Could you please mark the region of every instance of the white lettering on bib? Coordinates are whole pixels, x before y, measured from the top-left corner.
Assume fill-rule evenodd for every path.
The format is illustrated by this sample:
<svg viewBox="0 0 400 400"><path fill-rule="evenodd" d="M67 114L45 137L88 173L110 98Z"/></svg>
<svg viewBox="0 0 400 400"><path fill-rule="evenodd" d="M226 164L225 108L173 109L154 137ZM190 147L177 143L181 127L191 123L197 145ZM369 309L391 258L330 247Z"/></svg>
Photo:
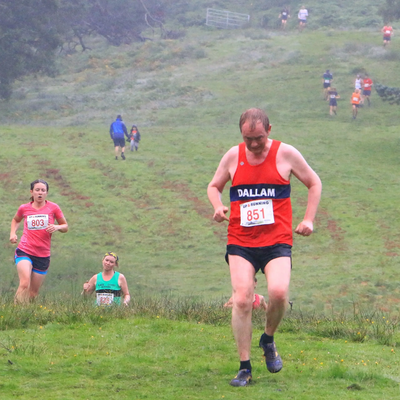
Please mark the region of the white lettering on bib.
<svg viewBox="0 0 400 400"><path fill-rule="evenodd" d="M241 221L240 225L244 227L249 227L261 225L266 225L275 223L274 217L272 200L257 200L244 203L240 205L240 215Z"/></svg>
<svg viewBox="0 0 400 400"><path fill-rule="evenodd" d="M106 305L110 305L113 303L114 299L114 294L112 293L97 293L97 305L101 306Z"/></svg>
<svg viewBox="0 0 400 400"><path fill-rule="evenodd" d="M30 230L42 230L47 228L49 220L49 216L46 214L42 214L44 215L30 215L26 217L27 223L27 228Z"/></svg>

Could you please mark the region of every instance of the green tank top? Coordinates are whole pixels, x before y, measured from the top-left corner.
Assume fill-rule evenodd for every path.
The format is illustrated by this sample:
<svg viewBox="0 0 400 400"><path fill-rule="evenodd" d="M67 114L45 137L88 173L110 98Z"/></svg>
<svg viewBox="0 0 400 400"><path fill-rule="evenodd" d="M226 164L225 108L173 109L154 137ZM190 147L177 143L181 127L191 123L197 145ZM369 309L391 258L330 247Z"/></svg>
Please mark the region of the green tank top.
<svg viewBox="0 0 400 400"><path fill-rule="evenodd" d="M96 287L96 305L105 305L120 304L121 296L121 288L118 283L120 272L115 272L113 276L108 282L103 279L102 273L97 274Z"/></svg>

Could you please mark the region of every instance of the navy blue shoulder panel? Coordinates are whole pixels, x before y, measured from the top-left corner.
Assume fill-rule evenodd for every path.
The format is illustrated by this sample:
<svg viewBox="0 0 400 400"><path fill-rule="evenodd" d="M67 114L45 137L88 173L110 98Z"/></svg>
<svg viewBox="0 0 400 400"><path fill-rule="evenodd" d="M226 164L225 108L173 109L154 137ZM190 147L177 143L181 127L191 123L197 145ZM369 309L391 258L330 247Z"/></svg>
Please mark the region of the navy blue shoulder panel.
<svg viewBox="0 0 400 400"><path fill-rule="evenodd" d="M230 189L230 202L239 201L244 201L262 199L281 199L290 198L291 188L290 184L252 184L248 185L244 185L232 186Z"/></svg>

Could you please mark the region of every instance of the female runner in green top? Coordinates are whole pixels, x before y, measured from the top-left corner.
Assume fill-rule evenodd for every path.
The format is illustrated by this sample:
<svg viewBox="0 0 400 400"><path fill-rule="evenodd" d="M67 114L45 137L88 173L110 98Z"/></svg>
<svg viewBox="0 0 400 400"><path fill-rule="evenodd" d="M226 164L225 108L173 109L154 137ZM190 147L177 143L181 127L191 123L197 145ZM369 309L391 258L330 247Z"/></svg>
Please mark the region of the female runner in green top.
<svg viewBox="0 0 400 400"><path fill-rule="evenodd" d="M90 294L96 291L96 305L104 305L121 304L121 294L123 297L123 304L127 306L130 301L130 296L126 279L124 275L115 271L115 267L118 266L118 257L114 252L109 252L104 255L102 263L103 265L103 271L95 275L88 281L83 284L83 294Z"/></svg>

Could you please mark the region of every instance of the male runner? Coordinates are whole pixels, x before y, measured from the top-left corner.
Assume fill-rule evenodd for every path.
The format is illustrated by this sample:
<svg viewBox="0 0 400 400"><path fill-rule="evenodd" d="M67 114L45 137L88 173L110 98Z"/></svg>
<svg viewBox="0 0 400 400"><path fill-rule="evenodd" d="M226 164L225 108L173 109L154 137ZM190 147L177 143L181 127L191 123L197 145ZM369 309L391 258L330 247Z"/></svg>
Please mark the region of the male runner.
<svg viewBox="0 0 400 400"><path fill-rule="evenodd" d="M363 101L365 104L365 99L367 100L368 104L369 107L370 105L370 99L371 91L373 84L373 82L366 73L365 76L363 80Z"/></svg>
<svg viewBox="0 0 400 400"><path fill-rule="evenodd" d="M386 47L386 45L390 43L392 34L393 34L393 30L392 26L388 25L386 25L382 28L381 32L383 33L383 46Z"/></svg>
<svg viewBox="0 0 400 400"><path fill-rule="evenodd" d="M233 293L232 327L240 359L239 373L231 382L231 386L245 386L252 380L250 354L252 331L252 306L254 295L254 276L259 269L266 275L268 287L268 303L265 331L260 340L260 345L263 349L268 370L274 374L282 369L282 360L277 351L274 340L274 334L285 312L288 296L291 268L292 226L292 213L290 199L290 179L293 174L308 188L308 200L306 212L303 220L294 231L302 236L309 236L313 230L313 224L321 194L321 181L302 156L294 147L269 138L271 127L266 112L253 107L242 114L239 125L244 142L232 148L224 155L208 188L208 197L214 209L214 220L218 222L229 221L226 259L229 263ZM225 216L229 209L222 203L221 194L228 180L233 182L230 190L231 208L230 217Z"/></svg>

